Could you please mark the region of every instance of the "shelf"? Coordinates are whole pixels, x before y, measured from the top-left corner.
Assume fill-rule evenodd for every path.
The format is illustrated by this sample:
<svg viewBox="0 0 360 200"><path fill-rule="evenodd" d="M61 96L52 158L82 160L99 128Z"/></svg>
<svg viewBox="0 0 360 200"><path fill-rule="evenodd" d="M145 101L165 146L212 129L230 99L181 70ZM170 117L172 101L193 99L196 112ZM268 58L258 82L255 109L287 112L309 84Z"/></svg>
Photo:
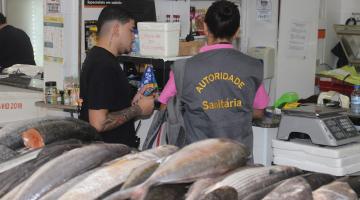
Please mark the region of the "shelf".
<svg viewBox="0 0 360 200"><path fill-rule="evenodd" d="M74 113L78 113L80 111L80 107L78 106L73 105L69 105L51 104L47 104L43 101L37 101L36 103L35 101L35 106L43 108L56 110L65 112L69 112L71 115L72 118L73 116Z"/></svg>

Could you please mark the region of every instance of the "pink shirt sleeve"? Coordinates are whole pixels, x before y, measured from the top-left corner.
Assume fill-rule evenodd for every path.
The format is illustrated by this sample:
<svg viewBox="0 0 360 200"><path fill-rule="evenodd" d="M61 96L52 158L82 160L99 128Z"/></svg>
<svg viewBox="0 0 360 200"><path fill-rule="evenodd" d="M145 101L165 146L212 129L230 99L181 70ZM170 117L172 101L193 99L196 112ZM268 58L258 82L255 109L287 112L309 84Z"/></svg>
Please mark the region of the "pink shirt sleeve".
<svg viewBox="0 0 360 200"><path fill-rule="evenodd" d="M176 95L177 91L176 92L176 87L175 83L174 74L172 71L170 71L169 76L168 82L167 82L158 99L159 102L163 104L167 104L170 98Z"/></svg>
<svg viewBox="0 0 360 200"><path fill-rule="evenodd" d="M256 95L253 104L253 108L258 109L263 109L267 107L270 100L270 99L265 89L263 84L261 84L258 89L256 93Z"/></svg>

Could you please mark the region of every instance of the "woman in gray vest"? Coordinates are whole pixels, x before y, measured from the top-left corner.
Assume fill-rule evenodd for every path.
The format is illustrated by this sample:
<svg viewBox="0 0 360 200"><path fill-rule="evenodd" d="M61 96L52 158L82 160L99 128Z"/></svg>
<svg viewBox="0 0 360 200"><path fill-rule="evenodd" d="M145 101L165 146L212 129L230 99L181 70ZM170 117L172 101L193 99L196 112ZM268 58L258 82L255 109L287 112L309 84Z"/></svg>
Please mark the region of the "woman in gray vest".
<svg viewBox="0 0 360 200"><path fill-rule="evenodd" d="M263 64L258 60L250 57L233 48L232 42L239 32L240 18L240 14L237 7L234 3L223 0L214 2L208 9L205 18L204 26L207 37L207 45L201 48L200 53L188 59L182 64L175 63L174 67L184 67L183 75L175 69L171 72L169 80L158 100L162 103L166 104L169 98L181 90L181 95L177 94L183 105L183 117L187 144L208 138L230 138L238 141L246 145L252 150L252 117L262 117L263 109L268 105L269 99L262 83L263 71Z"/></svg>

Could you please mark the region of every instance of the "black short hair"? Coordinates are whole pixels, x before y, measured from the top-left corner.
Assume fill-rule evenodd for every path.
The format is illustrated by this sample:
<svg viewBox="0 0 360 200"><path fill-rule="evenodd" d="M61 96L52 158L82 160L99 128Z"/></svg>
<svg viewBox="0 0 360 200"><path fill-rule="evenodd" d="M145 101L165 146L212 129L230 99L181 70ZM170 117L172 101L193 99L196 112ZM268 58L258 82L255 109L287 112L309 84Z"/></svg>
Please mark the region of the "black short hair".
<svg viewBox="0 0 360 200"><path fill-rule="evenodd" d="M237 5L231 2L225 0L221 0L213 3L208 9L205 16L205 23L206 23L209 30L214 36L216 38L225 38L229 39L235 34L238 29L240 25L240 14Z"/></svg>
<svg viewBox="0 0 360 200"><path fill-rule="evenodd" d="M134 16L127 10L121 5L110 5L103 8L98 18L97 24L98 34L101 32L101 29L104 24L109 21L116 20L117 20L124 24L130 21L130 20L134 20Z"/></svg>
<svg viewBox="0 0 360 200"><path fill-rule="evenodd" d="M0 25L3 24L7 23L6 22L6 18L0 11Z"/></svg>

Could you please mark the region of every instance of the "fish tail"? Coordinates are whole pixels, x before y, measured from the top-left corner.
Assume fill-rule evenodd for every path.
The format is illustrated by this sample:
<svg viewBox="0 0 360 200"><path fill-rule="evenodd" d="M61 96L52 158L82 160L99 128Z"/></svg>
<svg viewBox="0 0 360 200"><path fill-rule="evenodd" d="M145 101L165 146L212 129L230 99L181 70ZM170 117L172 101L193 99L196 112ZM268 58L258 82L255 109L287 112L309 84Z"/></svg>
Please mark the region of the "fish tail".
<svg viewBox="0 0 360 200"><path fill-rule="evenodd" d="M22 133L22 138L25 146L29 148L34 148L32 149L40 148L44 146L45 146L44 141L39 131L33 128L30 128Z"/></svg>

